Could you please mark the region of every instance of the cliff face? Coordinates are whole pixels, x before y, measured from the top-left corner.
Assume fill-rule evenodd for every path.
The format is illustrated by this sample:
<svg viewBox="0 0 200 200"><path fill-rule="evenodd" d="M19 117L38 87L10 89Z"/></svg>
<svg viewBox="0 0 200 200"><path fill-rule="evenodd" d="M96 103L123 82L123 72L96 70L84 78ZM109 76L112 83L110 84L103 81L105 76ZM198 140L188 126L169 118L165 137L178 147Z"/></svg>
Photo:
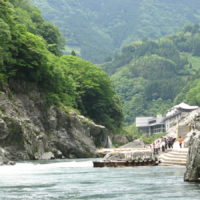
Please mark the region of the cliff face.
<svg viewBox="0 0 200 200"><path fill-rule="evenodd" d="M67 158L94 157L95 153L96 147L107 147L108 139L108 131L105 127L97 125L86 118L74 112L67 113L53 106L48 108L44 99L41 93L32 85L28 85L25 83L15 83L11 85L14 89L12 95L7 92L1 92L0 97L0 142L1 152L6 152L6 155L2 153L0 155L0 161L6 158L13 160L45 159L58 158Z"/></svg>
<svg viewBox="0 0 200 200"><path fill-rule="evenodd" d="M196 182L200 182L200 132L196 133L194 133L194 135L191 140L191 146L189 150L187 165L187 169L184 178L185 181Z"/></svg>
<svg viewBox="0 0 200 200"><path fill-rule="evenodd" d="M193 129L190 134L191 134L189 144L189 150L187 162L186 168L186 172L184 178L185 181L196 182L200 182L200 113L197 113L193 120L190 123L190 124Z"/></svg>

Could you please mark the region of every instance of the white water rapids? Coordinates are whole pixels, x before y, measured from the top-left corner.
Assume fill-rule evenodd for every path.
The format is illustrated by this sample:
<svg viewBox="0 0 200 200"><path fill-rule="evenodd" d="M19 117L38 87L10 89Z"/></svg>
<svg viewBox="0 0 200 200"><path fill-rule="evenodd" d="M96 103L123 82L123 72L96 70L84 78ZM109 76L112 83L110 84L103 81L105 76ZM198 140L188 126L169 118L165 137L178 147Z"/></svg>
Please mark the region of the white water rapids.
<svg viewBox="0 0 200 200"><path fill-rule="evenodd" d="M184 167L139 167L117 168L93 168L92 161L91 159L79 159L75 160L65 160L24 162L18 163L14 166L4 166L0 167L0 200L52 200L100 200L104 199L109 200L127 200L131 199L136 200L159 200L163 199L168 200L199 200L200 192L200 185L183 182Z"/></svg>

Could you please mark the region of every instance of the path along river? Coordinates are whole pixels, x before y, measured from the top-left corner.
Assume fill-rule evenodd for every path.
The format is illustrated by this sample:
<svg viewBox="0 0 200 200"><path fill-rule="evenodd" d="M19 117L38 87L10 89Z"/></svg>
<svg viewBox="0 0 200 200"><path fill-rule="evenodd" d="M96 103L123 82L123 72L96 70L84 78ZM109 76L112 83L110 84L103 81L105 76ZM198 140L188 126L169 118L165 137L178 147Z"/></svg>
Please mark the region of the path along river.
<svg viewBox="0 0 200 200"><path fill-rule="evenodd" d="M77 160L69 160L34 162L26 162L18 163L14 166L4 166L0 167L0 200L83 200L158 200L162 199L171 200L200 200L200 184L195 184L183 182L183 175L186 167L147 167L113 168L92 168L92 160L79 159Z"/></svg>

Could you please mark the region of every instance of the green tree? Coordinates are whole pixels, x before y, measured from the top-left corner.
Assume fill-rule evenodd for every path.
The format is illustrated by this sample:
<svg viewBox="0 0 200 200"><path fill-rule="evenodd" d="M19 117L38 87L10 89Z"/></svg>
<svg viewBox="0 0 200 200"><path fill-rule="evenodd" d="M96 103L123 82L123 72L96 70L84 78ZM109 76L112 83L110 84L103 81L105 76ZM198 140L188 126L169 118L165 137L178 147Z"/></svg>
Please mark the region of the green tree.
<svg viewBox="0 0 200 200"><path fill-rule="evenodd" d="M47 22L42 22L44 23L40 23L37 27L38 31L39 36L40 35L47 41L48 45L48 50L58 56L60 56L62 55L62 51L60 51L64 49L64 47L65 41L63 37L60 33L57 27L51 23Z"/></svg>
<svg viewBox="0 0 200 200"><path fill-rule="evenodd" d="M83 60L77 57L71 56L63 56L62 61L66 68L68 72L68 76L72 77L76 84L76 91L78 95L76 100L78 107L84 115L89 117L98 123L102 124L111 129L113 129L116 127L120 128L123 118L121 108L118 99L113 91L111 82L107 74L100 68L96 66L89 62Z"/></svg>
<svg viewBox="0 0 200 200"><path fill-rule="evenodd" d="M76 54L74 50L72 50L71 54L72 56L76 56Z"/></svg>

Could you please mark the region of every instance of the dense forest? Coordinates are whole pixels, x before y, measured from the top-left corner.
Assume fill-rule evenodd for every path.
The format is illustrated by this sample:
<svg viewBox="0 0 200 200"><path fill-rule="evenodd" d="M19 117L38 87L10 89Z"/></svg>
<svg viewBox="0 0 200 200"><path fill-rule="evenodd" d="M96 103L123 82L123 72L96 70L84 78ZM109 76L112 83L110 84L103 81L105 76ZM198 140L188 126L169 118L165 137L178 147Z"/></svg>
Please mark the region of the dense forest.
<svg viewBox="0 0 200 200"><path fill-rule="evenodd" d="M43 94L45 94L48 105L55 105L67 111L71 108L76 109L82 114L90 118L96 122L103 125L112 130L120 128L122 120L122 113L118 98L112 88L112 84L107 74L99 67L74 55L62 55L65 43L63 37L56 26L44 20L41 15L39 9L30 5L28 0L0 0L0 89L4 91L9 91L9 82L16 80L23 81L27 83L31 82L38 86Z"/></svg>
<svg viewBox="0 0 200 200"><path fill-rule="evenodd" d="M105 70L110 74L116 86L116 90L120 96L124 108L125 120L128 123L133 122L136 116L144 116L160 114L164 114L172 105L183 101L192 105L200 105L200 58L200 27L197 23L196 25L186 25L183 30L173 35L165 36L157 40L150 40L136 41L125 46L119 54L109 63L104 65Z"/></svg>
<svg viewBox="0 0 200 200"><path fill-rule="evenodd" d="M200 4L199 0L118 0L37 0L32 0L34 4L41 8L44 18L56 24L61 30L67 40L67 45L64 50L69 53L73 49L84 58L92 61L96 63L101 63L110 59L109 57L113 55L115 51L132 41L137 40L141 40L145 38L153 39L157 39L162 36L176 32L186 24L191 23L199 23L200 17Z"/></svg>
<svg viewBox="0 0 200 200"><path fill-rule="evenodd" d="M157 38L161 35L168 33L163 27L158 26L162 31L155 30L155 34L148 36L156 39L147 39L145 34L151 33L142 29L137 29L138 35L134 31L132 26L126 25L131 34L126 34L127 37L110 36L113 40L116 45L112 47L105 43L110 52L123 44L127 44L107 62L103 64L101 68L76 56L78 52L73 51L72 55L63 55L66 49L65 40L57 27L51 23L44 20L38 8L31 6L29 0L0 0L0 71L0 83L1 89L5 91L9 86L10 80L20 80L28 82L32 82L39 86L41 91L45 94L48 105L56 105L66 110L74 109L98 123L104 125L110 129L115 130L121 128L123 119L122 110L116 93L118 93L123 107L124 116L126 124L131 124L134 120L136 116L142 116L162 114L173 105L182 101L194 105L200 105L200 75L199 71L200 61L200 27L198 24L192 25L186 25L177 33ZM115 16L120 16L116 6L122 1L116 1L116 5L111 6L111 0L106 3L87 0L83 2L69 0L57 2L55 1L38 1L41 7L51 5L56 9L58 5L62 6L58 9L61 14L65 9L62 5L67 2L71 6L68 6L69 12L63 15L71 19L71 25L62 26L64 28L68 27L69 32L63 31L68 40L69 45L73 44L81 47L83 40L86 44L87 52L95 53L87 39L97 36L91 32L80 32L82 39L79 38L76 42L73 36L79 26L79 19L86 19L77 15L77 20L75 15L73 20L69 17L74 12L82 13L82 10L77 11L72 9L78 5L83 9L85 5L92 10L93 14L97 12L103 14L108 5L114 10L108 14ZM160 0L143 1L136 1L135 9L147 5L158 9L162 8ZM191 13L186 8L185 12L193 21L198 22L198 2ZM100 38L93 38L96 48L100 51L103 44ZM180 24L171 25L170 16L169 24L172 29L167 31L172 32L185 22L183 17ZM98 18L96 14L93 20L96 20L107 26L108 20L101 21L102 18ZM135 15L135 19L138 23L140 18L136 18L137 12L133 12L130 7L130 13ZM49 16L55 15L54 10L47 9ZM86 20L82 25L87 22L89 27L98 27ZM177 0L173 5L178 9L181 3ZM171 7L172 1L161 1ZM127 0L122 10L131 2ZM110 26L111 30L116 33L118 32ZM136 40L140 36L144 38L141 40ZM106 73L106 72L111 76L112 82ZM115 20L113 24L118 25ZM102 55L98 54L101 60ZM193 4L187 6L191 8ZM102 6L97 8L97 4ZM60 15L56 15L58 20ZM114 40L118 40L118 45ZM91 59L95 58L88 55ZM118 33L123 34L119 30Z"/></svg>

